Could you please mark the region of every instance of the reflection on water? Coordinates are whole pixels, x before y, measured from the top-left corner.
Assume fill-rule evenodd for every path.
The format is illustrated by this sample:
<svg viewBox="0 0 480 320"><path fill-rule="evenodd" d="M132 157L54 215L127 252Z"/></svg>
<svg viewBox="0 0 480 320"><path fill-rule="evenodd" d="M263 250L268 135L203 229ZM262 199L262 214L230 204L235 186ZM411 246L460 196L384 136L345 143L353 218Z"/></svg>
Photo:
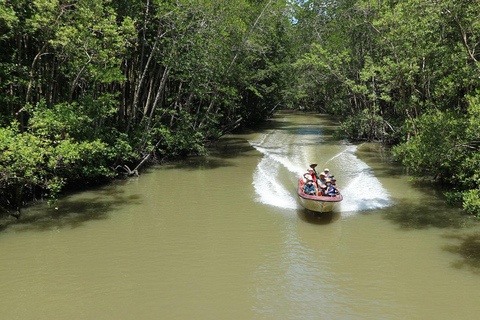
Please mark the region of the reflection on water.
<svg viewBox="0 0 480 320"><path fill-rule="evenodd" d="M339 211L334 211L323 213L319 213L310 211L305 209L297 210L299 218L309 223L314 224L323 225L333 223L339 219L341 215Z"/></svg>

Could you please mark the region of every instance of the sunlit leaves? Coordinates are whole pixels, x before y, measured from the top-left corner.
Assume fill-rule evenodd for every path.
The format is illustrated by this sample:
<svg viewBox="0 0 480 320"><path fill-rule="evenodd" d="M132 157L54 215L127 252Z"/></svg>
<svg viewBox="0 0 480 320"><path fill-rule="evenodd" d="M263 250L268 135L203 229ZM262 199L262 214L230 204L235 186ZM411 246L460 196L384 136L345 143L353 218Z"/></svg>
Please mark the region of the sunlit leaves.
<svg viewBox="0 0 480 320"><path fill-rule="evenodd" d="M128 46L133 41L133 34L135 30L132 19L126 18L118 24L114 10L107 5L110 1L102 0L83 0L69 5L65 4L60 8L62 12L54 35L49 42L57 49L59 58L66 75L74 79L82 77L89 82L96 81L108 83L124 79L120 69L120 64ZM72 82L72 86L78 85L78 79Z"/></svg>
<svg viewBox="0 0 480 320"><path fill-rule="evenodd" d="M406 142L394 148L394 153L415 175L433 178L438 178L452 185L455 192L449 192L449 200L456 199L462 202L466 211L473 214L480 215L479 198L475 199L480 187L480 133L478 119L474 118L478 115L478 99L473 99L470 105L468 115L462 115L449 111L436 111L420 116L415 122L417 135L412 137ZM464 196L456 196L455 191Z"/></svg>
<svg viewBox="0 0 480 320"><path fill-rule="evenodd" d="M0 0L0 40L3 40L8 38L10 32L14 24L18 22L18 17L17 17L15 12L12 8L8 6L5 0Z"/></svg>

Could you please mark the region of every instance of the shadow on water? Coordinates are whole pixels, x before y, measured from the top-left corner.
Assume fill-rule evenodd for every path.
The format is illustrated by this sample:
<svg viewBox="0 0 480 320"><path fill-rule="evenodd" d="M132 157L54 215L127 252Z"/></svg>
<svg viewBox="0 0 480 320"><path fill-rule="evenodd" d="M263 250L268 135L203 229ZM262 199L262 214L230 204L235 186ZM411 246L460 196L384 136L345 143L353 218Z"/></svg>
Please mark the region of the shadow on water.
<svg viewBox="0 0 480 320"><path fill-rule="evenodd" d="M394 206L381 210L385 212L384 216L385 218L394 222L404 229L415 229L440 228L442 229L451 228L455 229L468 227L472 220L465 216L459 209L440 206L438 200L433 200L431 201L424 201L420 204L413 204L406 201L397 202Z"/></svg>
<svg viewBox="0 0 480 320"><path fill-rule="evenodd" d="M460 243L456 245L450 245L443 248L445 251L460 255L460 259L452 264L452 266L458 269L467 269L480 276L480 233L474 233L476 234L464 235L445 235L444 238L460 241Z"/></svg>
<svg viewBox="0 0 480 320"><path fill-rule="evenodd" d="M225 136L215 143L210 145L208 148L208 156L191 156L162 164L161 168L165 170L173 169L178 170L178 169L190 171L203 170L210 170L225 167L231 167L236 166L228 159L233 159L240 156L244 157L248 156L247 153L255 150L244 138L240 138L233 136ZM147 172L158 169L158 165L144 170Z"/></svg>
<svg viewBox="0 0 480 320"><path fill-rule="evenodd" d="M465 215L460 208L449 206L445 204L443 194L444 190L437 185L427 181L422 181L418 182L412 182L411 187L415 190L414 193L422 194L418 200L407 198L405 199L395 200L395 205L382 210L385 214L385 218L397 223L401 227L407 229L414 229L439 228L444 229L448 228L457 229L472 226L474 222L472 221L471 217Z"/></svg>
<svg viewBox="0 0 480 320"><path fill-rule="evenodd" d="M480 233L465 235L465 230L470 227L478 226L478 221L467 215L459 208L449 206L444 203L444 196L445 188L428 180L415 180L410 182L409 188L414 190L413 194L420 196L415 199L408 198L400 199L395 199L395 205L379 210L383 214L384 218L390 220L405 230L420 230L434 228L448 230L448 234L442 236L456 243L444 246L443 250L457 255L458 259L452 264L453 268L468 270L480 276ZM405 177L405 169L393 161L389 149L373 144L362 144L355 153L373 169L376 177L393 179Z"/></svg>
<svg viewBox="0 0 480 320"><path fill-rule="evenodd" d="M447 206L441 201L441 190L435 189L427 191L432 197L426 197L418 204L413 204L407 200L398 202L393 206L382 210L385 218L391 220L405 230L418 230L430 228L435 228L448 230L449 234L442 236L457 243L443 247L443 250L458 255L459 259L451 265L458 269L466 269L480 276L480 233L465 235L465 229L478 226L478 221L464 213L461 209Z"/></svg>
<svg viewBox="0 0 480 320"><path fill-rule="evenodd" d="M122 206L129 204L141 204L141 195L132 195L126 196L122 194L123 192L115 188L109 188L104 190L96 190L95 196L87 199L75 200L68 198L59 200L56 205L49 207L41 203L32 206L23 212L20 220L6 219L0 222L0 232L14 226L16 232L29 231L46 231L55 230L61 228L77 228L82 226L87 222L97 220L104 220L109 218L110 214Z"/></svg>
<svg viewBox="0 0 480 320"><path fill-rule="evenodd" d="M210 157L204 157L198 156L196 157L190 157L182 160L178 160L169 164L162 166L162 169L178 169L190 171L203 170L210 170L219 168L224 167L231 167L235 165L226 160L221 160Z"/></svg>
<svg viewBox="0 0 480 320"><path fill-rule="evenodd" d="M297 210L297 214L300 219L305 222L312 224L320 225L324 225L329 224L334 222L340 218L340 213L335 211L322 213L314 212L310 211L306 209L300 209L302 210Z"/></svg>
<svg viewBox="0 0 480 320"><path fill-rule="evenodd" d="M227 136L224 136L216 142L209 147L208 151L209 155L211 155L223 159L229 159L234 158L238 156L244 156L248 153L254 151L255 149L245 138L231 135Z"/></svg>

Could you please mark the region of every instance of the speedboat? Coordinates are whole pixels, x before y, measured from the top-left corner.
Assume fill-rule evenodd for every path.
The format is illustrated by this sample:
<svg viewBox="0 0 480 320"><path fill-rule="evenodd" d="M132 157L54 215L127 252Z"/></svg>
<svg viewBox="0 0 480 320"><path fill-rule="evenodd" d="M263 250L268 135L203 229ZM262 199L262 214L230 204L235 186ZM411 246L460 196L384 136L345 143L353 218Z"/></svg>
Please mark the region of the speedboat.
<svg viewBox="0 0 480 320"><path fill-rule="evenodd" d="M308 195L304 193L303 188L305 184L304 179L299 179L297 191L297 197L301 205L305 208L311 211L318 212L328 212L332 211L337 203L342 201L343 197L340 193L334 197L326 196L322 196Z"/></svg>

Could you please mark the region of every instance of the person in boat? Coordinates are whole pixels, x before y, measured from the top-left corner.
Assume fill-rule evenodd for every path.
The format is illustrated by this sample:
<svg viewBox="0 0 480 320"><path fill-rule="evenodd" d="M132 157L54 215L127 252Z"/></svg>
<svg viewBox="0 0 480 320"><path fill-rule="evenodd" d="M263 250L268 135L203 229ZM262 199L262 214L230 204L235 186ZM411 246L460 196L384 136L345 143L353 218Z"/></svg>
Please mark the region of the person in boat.
<svg viewBox="0 0 480 320"><path fill-rule="evenodd" d="M314 174L315 179L316 177L317 183L320 178L319 174L316 169L317 165L318 164L311 164L310 167L313 170Z"/></svg>
<svg viewBox="0 0 480 320"><path fill-rule="evenodd" d="M336 185L336 180L335 178L331 178L329 182L327 182L327 196L334 197L338 195L339 193L339 191Z"/></svg>
<svg viewBox="0 0 480 320"><path fill-rule="evenodd" d="M313 195L317 196L318 194L317 188L312 178L312 176L308 175L306 175L307 183L304 185L303 190L305 194L309 195Z"/></svg>
<svg viewBox="0 0 480 320"><path fill-rule="evenodd" d="M318 187L319 195L326 195L327 182L326 177L324 172L321 172L319 175L319 179L317 179L317 183Z"/></svg>
<svg viewBox="0 0 480 320"><path fill-rule="evenodd" d="M305 174L304 175L304 179L305 185L308 181L307 175L308 176L313 180L313 181L316 186L317 184L317 179L315 174L315 170L313 168L309 168Z"/></svg>
<svg viewBox="0 0 480 320"><path fill-rule="evenodd" d="M325 176L328 177L329 173L330 175L330 170L327 168L325 168L324 171Z"/></svg>

